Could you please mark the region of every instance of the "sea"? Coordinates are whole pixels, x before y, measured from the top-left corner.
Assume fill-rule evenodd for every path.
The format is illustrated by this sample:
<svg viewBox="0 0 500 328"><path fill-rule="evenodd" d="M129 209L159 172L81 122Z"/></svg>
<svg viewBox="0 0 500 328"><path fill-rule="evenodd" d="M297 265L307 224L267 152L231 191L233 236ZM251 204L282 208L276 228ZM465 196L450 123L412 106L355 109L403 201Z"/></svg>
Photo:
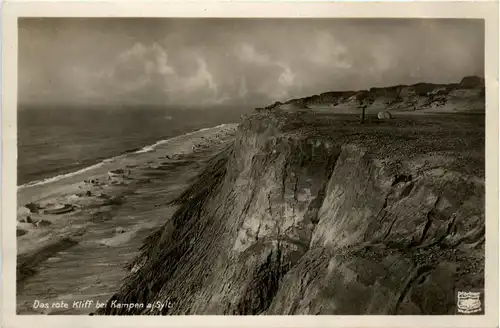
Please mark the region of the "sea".
<svg viewBox="0 0 500 328"><path fill-rule="evenodd" d="M148 151L153 144L184 134L222 124L239 122L241 115L251 112L250 108L186 108L180 109L157 106L109 107L71 107L59 106L51 107L19 106L18 111L18 132L17 185L23 186L51 179L92 166L110 158L132 152Z"/></svg>

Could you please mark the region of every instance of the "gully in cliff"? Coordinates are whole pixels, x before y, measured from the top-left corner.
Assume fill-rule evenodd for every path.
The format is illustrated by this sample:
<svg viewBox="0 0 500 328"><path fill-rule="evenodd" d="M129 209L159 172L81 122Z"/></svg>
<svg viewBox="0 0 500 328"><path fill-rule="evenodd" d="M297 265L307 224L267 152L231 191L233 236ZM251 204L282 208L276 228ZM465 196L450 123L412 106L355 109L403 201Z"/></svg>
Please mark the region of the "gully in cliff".
<svg viewBox="0 0 500 328"><path fill-rule="evenodd" d="M137 19L114 18L75 20L20 18L19 24L21 86L30 85L30 90L20 90L18 176L24 183L17 190L17 259L16 308L18 314L145 315L390 315L487 315L486 233L485 88L483 50L475 47L485 31L481 21L430 19L418 24L411 20L369 19ZM57 76L57 87L35 84ZM449 48L466 55L449 61ZM63 55L70 39L74 58ZM88 48L89 41L98 41L104 48ZM64 104L63 108L51 108L52 103Z"/></svg>

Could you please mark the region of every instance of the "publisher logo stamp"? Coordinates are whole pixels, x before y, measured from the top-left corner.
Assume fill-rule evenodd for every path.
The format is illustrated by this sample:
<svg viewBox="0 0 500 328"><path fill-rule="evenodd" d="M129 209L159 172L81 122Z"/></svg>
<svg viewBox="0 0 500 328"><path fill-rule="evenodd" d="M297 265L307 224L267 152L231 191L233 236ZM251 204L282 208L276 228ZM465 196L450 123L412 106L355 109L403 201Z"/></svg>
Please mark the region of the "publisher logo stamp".
<svg viewBox="0 0 500 328"><path fill-rule="evenodd" d="M484 296L482 291L458 291L456 300L457 309L457 313L462 314L484 314L484 308L483 304L484 300Z"/></svg>

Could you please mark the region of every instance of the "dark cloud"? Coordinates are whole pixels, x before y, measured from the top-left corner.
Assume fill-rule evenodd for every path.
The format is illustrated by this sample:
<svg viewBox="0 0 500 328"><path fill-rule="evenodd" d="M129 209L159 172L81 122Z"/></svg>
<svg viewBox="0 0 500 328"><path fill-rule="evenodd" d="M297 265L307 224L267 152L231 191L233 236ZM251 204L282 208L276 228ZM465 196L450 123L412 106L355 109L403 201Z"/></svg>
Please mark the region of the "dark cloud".
<svg viewBox="0 0 500 328"><path fill-rule="evenodd" d="M359 89L380 86L421 82L456 82L466 75L484 75L484 27L483 20L365 19L98 19L20 19L19 24L19 103L60 104L148 104L202 106L229 104L263 105L269 102L334 90Z"/></svg>

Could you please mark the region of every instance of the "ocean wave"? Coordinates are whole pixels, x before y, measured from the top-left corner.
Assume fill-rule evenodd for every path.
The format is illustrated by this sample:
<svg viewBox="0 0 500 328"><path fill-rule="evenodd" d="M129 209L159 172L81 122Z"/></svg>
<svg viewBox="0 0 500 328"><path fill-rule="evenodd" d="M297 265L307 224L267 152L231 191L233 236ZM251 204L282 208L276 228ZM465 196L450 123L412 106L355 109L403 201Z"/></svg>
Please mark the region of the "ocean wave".
<svg viewBox="0 0 500 328"><path fill-rule="evenodd" d="M148 145L136 151L130 152L126 152L121 155L116 156L105 159L100 162L90 166L83 168L79 170L59 175L52 177L34 181L20 185L17 189L22 189L28 187L42 185L80 174L85 172L99 167L105 164L130 154L137 154L149 152L154 150L158 146L189 136L193 135L197 133L206 131L208 130L222 128L230 124L221 124L213 127L204 128L184 134L174 137L158 141L154 144Z"/></svg>
<svg viewBox="0 0 500 328"><path fill-rule="evenodd" d="M64 174L59 175L52 177L40 180L33 181L19 186L18 188L20 189L33 186L41 185L56 181L76 175L85 172L99 167L108 162L117 157L106 159L98 163L84 168L79 170Z"/></svg>
<svg viewBox="0 0 500 328"><path fill-rule="evenodd" d="M226 126L229 126L229 124L220 124L220 125L212 127L207 128L203 128L198 130L174 137L158 141L154 144L148 145L135 152L134 153L138 154L153 151L157 147L185 137L188 136L193 135L197 133L206 131L208 130L222 128Z"/></svg>

